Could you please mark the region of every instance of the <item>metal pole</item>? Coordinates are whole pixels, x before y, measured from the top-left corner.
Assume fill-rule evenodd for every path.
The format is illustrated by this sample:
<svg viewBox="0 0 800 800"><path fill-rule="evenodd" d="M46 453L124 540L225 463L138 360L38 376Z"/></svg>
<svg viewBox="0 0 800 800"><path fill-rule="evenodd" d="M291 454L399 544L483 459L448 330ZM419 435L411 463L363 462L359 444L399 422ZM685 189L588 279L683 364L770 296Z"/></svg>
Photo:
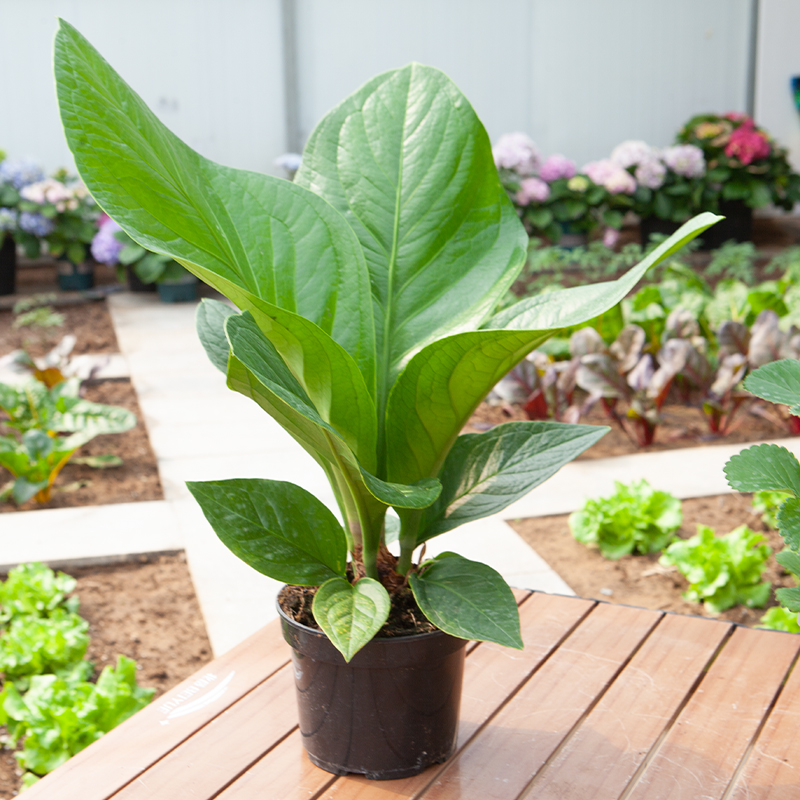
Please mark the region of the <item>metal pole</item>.
<svg viewBox="0 0 800 800"><path fill-rule="evenodd" d="M746 88L746 112L753 118L755 113L758 42L758 36L760 5L760 0L751 0L750 5L750 36L748 58L747 83Z"/></svg>
<svg viewBox="0 0 800 800"><path fill-rule="evenodd" d="M299 114L299 93L297 43L296 0L281 0L282 37L283 49L284 91L286 150L290 152L301 153L301 140Z"/></svg>

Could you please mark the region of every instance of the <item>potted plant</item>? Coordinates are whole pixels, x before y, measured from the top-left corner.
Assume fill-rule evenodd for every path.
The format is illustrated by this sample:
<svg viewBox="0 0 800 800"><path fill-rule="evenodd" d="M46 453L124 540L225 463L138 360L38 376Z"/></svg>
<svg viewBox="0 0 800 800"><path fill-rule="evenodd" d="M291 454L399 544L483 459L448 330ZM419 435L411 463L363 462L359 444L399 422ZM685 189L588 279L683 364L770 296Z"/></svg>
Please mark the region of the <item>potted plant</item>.
<svg viewBox="0 0 800 800"><path fill-rule="evenodd" d="M197 300L197 278L169 256L147 250L130 238L115 221L106 216L101 222L99 229L92 242L92 255L98 262L111 266L119 265L126 269L130 291L158 291L160 297L163 302L185 302Z"/></svg>
<svg viewBox="0 0 800 800"><path fill-rule="evenodd" d="M20 216L19 212L20 192L25 186L43 179L44 175L39 166L29 160L14 160L6 158L5 153L0 150L0 295L14 294L16 289L16 249L17 239L24 238L24 232L20 227ZM25 216L22 223L30 222Z"/></svg>
<svg viewBox="0 0 800 800"><path fill-rule="evenodd" d="M522 647L514 595L494 569L449 552L428 560L415 554L426 540L499 511L601 437L606 429L549 422L514 422L481 434L458 435L473 409L503 375L556 330L593 318L620 300L649 268L716 220L712 214L696 219L616 282L549 293L494 312L525 261L527 236L498 179L487 135L468 102L443 73L417 64L379 75L330 112L312 133L294 182L220 166L194 152L167 129L77 31L63 21L56 38L55 66L62 121L82 177L102 208L140 245L171 257L231 299L240 311L212 300L201 303L197 325L204 347L234 389L258 402L312 455L330 480L342 521L306 490L282 481L239 479L188 484L221 540L250 566L289 585L281 594L280 610L285 636L294 649L302 738L313 762L334 773L359 772L378 779L410 775L448 757L454 746L464 640L475 639ZM399 557L388 550L392 534L397 536Z"/></svg>
<svg viewBox="0 0 800 800"><path fill-rule="evenodd" d="M79 181L71 179L64 170L60 170L53 177L27 185L20 190L20 207L19 227L21 231L21 243L29 257L38 257L43 241L48 253L58 260L58 284L63 291L76 291L90 289L94 284L94 277L91 263L87 261L88 250L96 230L97 210L93 200Z"/></svg>
<svg viewBox="0 0 800 800"><path fill-rule="evenodd" d="M678 131L677 142L695 145L703 151L708 169L705 180L700 208L726 215L726 221L704 237L706 249L720 247L726 240L747 241L752 240L752 210L772 204L790 212L800 199L800 175L793 172L787 158L787 151L779 146L763 128L757 127L750 116L737 112L730 112L724 115L702 114L693 117Z"/></svg>
<svg viewBox="0 0 800 800"><path fill-rule="evenodd" d="M575 162L559 154L555 154L542 161L535 144L523 132L503 135L493 147L493 155L501 181L530 236L543 236L564 248L571 248L587 244L589 234L601 224L615 231L621 227L623 215L609 207L609 190L603 184L603 180L596 181L586 173L587 166L578 175Z"/></svg>

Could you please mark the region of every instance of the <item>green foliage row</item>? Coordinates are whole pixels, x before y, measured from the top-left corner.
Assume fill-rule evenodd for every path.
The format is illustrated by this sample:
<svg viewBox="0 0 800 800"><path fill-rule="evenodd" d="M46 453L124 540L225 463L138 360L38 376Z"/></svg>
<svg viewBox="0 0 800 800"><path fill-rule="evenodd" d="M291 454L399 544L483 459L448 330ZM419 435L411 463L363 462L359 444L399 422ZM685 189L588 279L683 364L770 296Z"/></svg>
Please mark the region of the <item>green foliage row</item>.
<svg viewBox="0 0 800 800"><path fill-rule="evenodd" d="M0 584L0 668L4 681L0 696L0 723L9 729L6 745L12 748L21 742L23 748L14 754L24 771L23 786L29 786L150 702L155 690L139 687L136 682L136 662L121 655L115 668L106 665L95 683L87 681L93 671L93 664L85 658L89 642L88 623L78 615L79 600L73 593L77 581L63 573L55 573L43 564L27 564L10 571L7 580Z"/></svg>

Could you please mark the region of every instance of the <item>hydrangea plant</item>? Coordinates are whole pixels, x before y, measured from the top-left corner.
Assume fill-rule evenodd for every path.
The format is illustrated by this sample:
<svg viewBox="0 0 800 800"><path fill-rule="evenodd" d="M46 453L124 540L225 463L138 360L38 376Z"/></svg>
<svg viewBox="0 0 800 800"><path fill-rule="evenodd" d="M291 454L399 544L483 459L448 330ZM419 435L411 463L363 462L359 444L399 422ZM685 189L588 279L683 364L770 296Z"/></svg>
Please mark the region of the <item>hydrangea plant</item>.
<svg viewBox="0 0 800 800"><path fill-rule="evenodd" d="M318 588L312 609L317 623L348 660L381 629L391 609L391 596L407 582L423 614L443 631L459 637L522 647L514 595L493 569L449 552L415 565L413 552L432 537L497 512L544 480L601 436L606 429L544 422L514 422L481 434L458 435L472 412L498 379L556 331L592 318L621 300L650 267L718 220L712 215L699 216L618 281L555 292L494 312L526 260L527 236L499 181L486 132L465 97L441 71L416 64L376 76L325 116L311 135L294 182L225 167L204 159L171 133L74 27L62 21L56 39L55 67L62 121L81 176L101 207L142 247L171 257L228 297L240 310L208 301L201 306L197 327L213 363L226 373L229 387L253 399L306 449L328 476L344 525L317 499L293 483L265 480L224 480L188 484L221 540L252 567L280 581ZM389 507L400 517L399 560L386 551L385 521Z"/></svg>

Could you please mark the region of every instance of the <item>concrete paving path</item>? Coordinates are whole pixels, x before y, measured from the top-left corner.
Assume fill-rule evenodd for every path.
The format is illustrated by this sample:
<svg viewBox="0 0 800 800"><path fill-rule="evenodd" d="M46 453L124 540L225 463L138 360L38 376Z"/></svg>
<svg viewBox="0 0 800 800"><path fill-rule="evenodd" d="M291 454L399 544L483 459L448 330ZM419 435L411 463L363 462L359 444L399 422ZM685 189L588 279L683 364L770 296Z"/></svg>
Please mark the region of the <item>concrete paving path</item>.
<svg viewBox="0 0 800 800"><path fill-rule="evenodd" d="M109 305L121 351L125 357L157 460L165 495L164 501L75 509L42 510L0 516L0 566L36 559L54 563L108 561L125 554L184 549L215 655L222 654L276 616L275 597L279 584L259 574L237 559L220 543L185 486L185 481L256 477L292 481L316 495L332 509L337 507L325 477L318 465L286 432L253 402L226 388L224 376L210 364L194 331L195 304L163 304L151 295L124 293L109 296ZM512 505L501 514L460 527L429 542L428 555L448 549L494 566L511 585L570 595L572 590L503 520L571 512L588 498L611 492L614 479L625 481L645 477L655 486L683 498L729 492L721 469L727 459L744 447L724 445L578 462L567 465L555 477ZM800 438L781 442L800 453Z"/></svg>

